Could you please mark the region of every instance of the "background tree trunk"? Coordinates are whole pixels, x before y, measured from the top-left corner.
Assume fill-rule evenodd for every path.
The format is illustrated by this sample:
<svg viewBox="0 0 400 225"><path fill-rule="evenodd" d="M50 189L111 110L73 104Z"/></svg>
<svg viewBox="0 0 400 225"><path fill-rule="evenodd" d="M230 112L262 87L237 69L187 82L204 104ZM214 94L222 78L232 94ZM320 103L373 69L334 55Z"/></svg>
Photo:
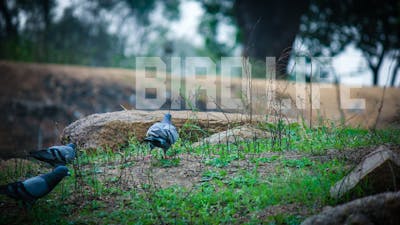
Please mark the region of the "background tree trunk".
<svg viewBox="0 0 400 225"><path fill-rule="evenodd" d="M267 1L257 0L255 1L235 0L234 11L237 22L242 31L244 47L243 55L258 60L265 62L265 57L275 56L277 61L278 71L278 75L286 76L287 65L290 54L290 49L292 46L299 29L301 15L308 9L309 1L307 0L296 1L295 6L292 1L285 0L275 1Z"/></svg>
<svg viewBox="0 0 400 225"><path fill-rule="evenodd" d="M372 73L373 77L373 84L374 86L378 85L379 80L378 79L379 68L371 68Z"/></svg>
<svg viewBox="0 0 400 225"><path fill-rule="evenodd" d="M397 74L400 68L400 60L399 62L400 58L399 61L398 59L395 67L393 70L391 80L391 86L394 87L395 85Z"/></svg>
<svg viewBox="0 0 400 225"><path fill-rule="evenodd" d="M13 16L11 11L10 13L10 9L7 6L7 2L5 1L0 1L0 14L3 19L4 19L6 34L6 36L12 37L16 37L17 35L17 23L16 25L14 21L13 23Z"/></svg>

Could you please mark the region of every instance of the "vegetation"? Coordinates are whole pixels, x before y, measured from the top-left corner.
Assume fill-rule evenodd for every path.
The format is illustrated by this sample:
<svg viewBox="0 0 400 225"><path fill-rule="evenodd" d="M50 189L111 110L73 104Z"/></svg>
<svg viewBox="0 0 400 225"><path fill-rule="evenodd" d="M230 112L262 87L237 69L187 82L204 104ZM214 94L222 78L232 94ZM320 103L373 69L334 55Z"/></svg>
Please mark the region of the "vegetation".
<svg viewBox="0 0 400 225"><path fill-rule="evenodd" d="M400 55L399 51L400 45L399 33L400 19L399 2L395 0L390 0L383 3L379 1L341 1L341 4L336 4L331 1L325 1L313 0L309 12L304 16L301 28L301 34L312 55L334 56L342 52L349 44L353 44L362 51L368 63L369 68L373 74L373 84L378 85L379 72L385 57L389 57L393 59L393 64L391 70L391 86L395 85L396 76L400 67Z"/></svg>
<svg viewBox="0 0 400 225"><path fill-rule="evenodd" d="M327 127L311 128L298 124L284 125L260 124L261 128L274 133L283 133L281 137L221 145L205 145L191 148L191 142L186 140L185 135L193 135L189 132L181 133L181 138L169 153L170 159L162 159L162 151L153 150L151 160L146 157L150 152L146 147L133 138L124 146L119 149L99 149L94 152L82 152L72 167L74 172L73 176L65 180L48 196L39 200L32 210L26 212L12 200L1 197L1 207L8 211L0 215L0 223L7 224L31 223L38 224L261 224L299 224L306 216L320 211L323 206L338 203L329 197L329 188L346 174L353 164L348 156L351 149L365 147L372 147L383 143L396 145L400 145L400 130L377 130L373 132L362 129L346 127ZM19 163L11 164L0 171L0 180L6 182L37 173L38 169L35 163ZM182 180L176 179L183 174L189 174ZM336 149L333 154L330 149Z"/></svg>

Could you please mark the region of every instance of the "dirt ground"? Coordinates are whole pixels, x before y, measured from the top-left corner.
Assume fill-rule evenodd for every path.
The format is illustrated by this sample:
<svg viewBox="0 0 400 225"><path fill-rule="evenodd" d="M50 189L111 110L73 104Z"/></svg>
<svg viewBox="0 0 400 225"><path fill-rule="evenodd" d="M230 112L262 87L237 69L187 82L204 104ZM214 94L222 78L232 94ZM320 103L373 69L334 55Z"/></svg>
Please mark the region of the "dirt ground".
<svg viewBox="0 0 400 225"><path fill-rule="evenodd" d="M252 160L259 158L284 157L286 159L299 159L306 157L314 161L325 162L335 159L344 160L348 167L354 166L361 161L364 156L376 149L371 147L364 148L341 150L329 149L325 155L313 155L306 153L301 153L293 151L260 153L256 154L247 154L245 158L232 160L228 165L220 168L206 162L209 158L191 154L180 154L168 160L179 159L179 164L169 167L163 167L158 164L160 160L153 158L149 158L145 156L122 162L100 165L96 166L96 170L99 177L104 180L111 177L121 177L120 182L129 187L138 187L139 184L144 184L149 183L164 188L177 185L187 188L191 188L205 181L210 181L202 176L205 171L218 171L223 170L227 172L226 178L232 178L238 176L240 171L251 171L255 168ZM270 174L275 172L276 165L279 163L279 160L270 162L258 162L257 172L261 178L266 177ZM400 154L400 146L387 146L392 150ZM120 163L130 163L126 168L119 168ZM83 170L93 171L93 167L87 165Z"/></svg>
<svg viewBox="0 0 400 225"><path fill-rule="evenodd" d="M168 159L170 160L179 159L179 164L171 167L163 167L157 164L159 160L152 157L145 156L132 158L126 158L125 160L106 163L96 163L93 165L83 165L80 170L86 176L94 176L103 181L106 185L122 187L128 190L135 189L140 192L144 184L152 184L154 187L165 188L173 186L179 186L184 187L190 190L203 182L219 178L207 177L203 177L204 172L210 170L215 171L226 170L226 175L223 179L229 179L240 175L240 171L254 171L254 165L251 161L257 158L269 158L275 156L281 156L287 159L299 159L307 157L314 161L325 162L335 159L344 160L348 169L360 162L363 157L375 149L375 147L366 147L366 148L339 150L328 150L326 154L322 155L311 155L307 153L301 153L292 151L251 154L246 155L244 159L237 159L232 161L225 167L219 168L205 163L208 158L192 154L181 154ZM268 207L255 216L263 221L271 216L282 214L290 214L294 215L307 216L311 214L308 208L298 203L291 203L283 205L276 205ZM36 161L21 159L12 159L4 161L0 161L0 169L3 171L12 171L17 168L22 174L34 171L38 172L41 166ZM256 170L261 178L265 177L274 172L279 160L270 162L260 162ZM18 211L18 207L15 203L8 202L0 202L0 210L10 212L14 212ZM65 204L74 204L77 208L81 207L82 200L78 195L67 200ZM115 201L114 197L101 196L99 200L105 203ZM400 154L400 146L387 146L392 150ZM322 206L312 211L320 211ZM123 163L128 166L121 167Z"/></svg>

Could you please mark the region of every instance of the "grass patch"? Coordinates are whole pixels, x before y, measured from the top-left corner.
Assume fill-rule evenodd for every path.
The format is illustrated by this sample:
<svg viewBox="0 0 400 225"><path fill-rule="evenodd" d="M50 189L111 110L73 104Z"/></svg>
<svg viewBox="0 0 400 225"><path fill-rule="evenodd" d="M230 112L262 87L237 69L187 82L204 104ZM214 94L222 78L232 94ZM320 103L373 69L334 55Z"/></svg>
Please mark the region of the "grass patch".
<svg viewBox="0 0 400 225"><path fill-rule="evenodd" d="M155 150L150 152L147 146L141 144L132 138L128 145L120 149L100 149L94 152L82 152L75 164L70 166L73 176L65 179L47 196L38 201L31 211L25 211L13 201L0 195L0 210L7 212L0 215L0 224L232 224L299 224L308 215L316 212L326 205L335 204L335 200L329 197L329 188L347 173L347 162L336 159L327 161L317 157L325 154L328 149L345 149L380 145L384 143L400 145L400 131L388 129L371 132L357 128L322 127L318 128L309 128L296 124L265 124L259 126L267 132L280 132L279 138L264 139L225 145L207 145L196 147L191 147L192 140L181 139L168 153L169 159L163 159L162 151ZM35 163L23 164L17 161L1 168L0 174L1 184L36 175L44 170ZM189 138L203 134L200 127L195 127L195 132ZM190 178L194 185L190 186L184 185ZM151 153L153 157L146 164L146 157ZM297 206L287 210L288 205ZM185 129L192 128L186 125Z"/></svg>

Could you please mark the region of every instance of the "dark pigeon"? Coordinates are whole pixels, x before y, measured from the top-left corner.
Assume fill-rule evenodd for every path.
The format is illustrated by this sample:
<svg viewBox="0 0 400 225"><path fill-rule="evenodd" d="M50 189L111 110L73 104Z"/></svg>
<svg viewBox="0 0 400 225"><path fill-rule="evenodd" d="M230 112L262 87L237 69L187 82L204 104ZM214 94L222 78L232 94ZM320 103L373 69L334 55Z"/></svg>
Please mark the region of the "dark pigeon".
<svg viewBox="0 0 400 225"><path fill-rule="evenodd" d="M69 143L71 144L60 146L53 146L42 150L30 152L30 156L38 160L48 163L54 167L60 165L66 165L66 164L71 162L75 159L76 155L76 145L72 143Z"/></svg>
<svg viewBox="0 0 400 225"><path fill-rule="evenodd" d="M156 147L162 148L164 152L164 156L166 156L166 153L169 148L176 142L179 137L178 133L175 127L172 123L171 118L171 113L166 113L162 121L154 124L148 129L146 136L144 140L144 141L149 143L151 149L154 149Z"/></svg>
<svg viewBox="0 0 400 225"><path fill-rule="evenodd" d="M70 175L67 167L63 166L57 166L52 172L34 177L30 178L26 180L12 183L5 185L0 186L0 194L3 194L17 200L22 200L23 202L32 204L38 199L44 196L53 190L56 185L66 176Z"/></svg>

